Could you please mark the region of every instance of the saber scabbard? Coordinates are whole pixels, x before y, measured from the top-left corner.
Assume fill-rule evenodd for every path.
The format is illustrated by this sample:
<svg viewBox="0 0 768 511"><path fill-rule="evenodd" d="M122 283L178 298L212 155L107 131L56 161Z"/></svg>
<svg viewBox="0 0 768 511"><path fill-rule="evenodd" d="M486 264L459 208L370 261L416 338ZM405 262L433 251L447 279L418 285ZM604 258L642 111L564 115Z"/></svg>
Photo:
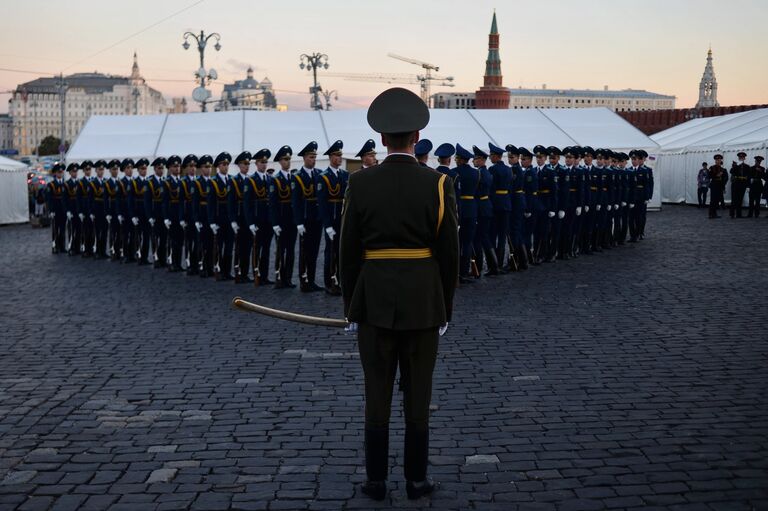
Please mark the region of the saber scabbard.
<svg viewBox="0 0 768 511"><path fill-rule="evenodd" d="M275 309L259 305L245 300L239 297L235 297L232 301L232 307L243 311L252 312L279 319L306 324L310 325L337 328L345 328L350 324L344 320L304 315Z"/></svg>

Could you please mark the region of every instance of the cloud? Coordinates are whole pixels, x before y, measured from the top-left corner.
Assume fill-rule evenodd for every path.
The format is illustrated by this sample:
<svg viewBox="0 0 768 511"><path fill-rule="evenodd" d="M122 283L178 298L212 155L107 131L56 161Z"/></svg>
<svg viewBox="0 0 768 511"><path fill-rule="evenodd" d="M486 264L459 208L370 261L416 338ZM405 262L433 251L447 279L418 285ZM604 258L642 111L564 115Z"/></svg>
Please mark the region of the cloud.
<svg viewBox="0 0 768 511"><path fill-rule="evenodd" d="M265 71L265 68L253 65L247 62L236 59L228 59L225 63L226 71L239 74L244 74L250 66L254 72L261 72Z"/></svg>

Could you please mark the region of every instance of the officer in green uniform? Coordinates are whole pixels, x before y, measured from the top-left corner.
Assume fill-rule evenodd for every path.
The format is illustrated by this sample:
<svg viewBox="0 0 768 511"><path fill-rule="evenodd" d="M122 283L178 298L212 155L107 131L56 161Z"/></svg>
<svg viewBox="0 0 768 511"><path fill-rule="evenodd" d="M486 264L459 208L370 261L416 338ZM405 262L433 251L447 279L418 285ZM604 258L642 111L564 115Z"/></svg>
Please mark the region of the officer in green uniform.
<svg viewBox="0 0 768 511"><path fill-rule="evenodd" d="M399 365L405 420L404 472L408 499L415 499L433 492L436 484L427 476L429 408L439 334L444 332L451 315L454 291L457 283L459 254L457 218L453 183L445 175L419 164L414 155L414 145L419 141L419 132L429 122L429 112L422 99L406 89L392 88L377 96L368 110L368 123L380 136L389 153L383 163L351 174L345 197L340 239L340 273L346 316L351 323L350 330L357 330L359 351L365 378L365 451L367 478L361 489L363 493L377 500L386 498L390 409L395 375ZM399 198L394 208L392 197Z"/></svg>

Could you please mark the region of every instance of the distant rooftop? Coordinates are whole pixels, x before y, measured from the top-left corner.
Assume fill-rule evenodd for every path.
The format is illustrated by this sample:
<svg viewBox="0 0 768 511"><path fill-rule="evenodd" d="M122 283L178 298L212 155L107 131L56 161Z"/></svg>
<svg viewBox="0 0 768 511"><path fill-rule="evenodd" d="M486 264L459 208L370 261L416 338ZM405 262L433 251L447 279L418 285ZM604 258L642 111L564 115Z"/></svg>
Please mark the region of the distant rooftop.
<svg viewBox="0 0 768 511"><path fill-rule="evenodd" d="M675 99L676 96L660 94L643 90L626 89L622 90L603 90L581 89L560 89L538 88L534 89L528 88L510 88L510 92L511 96L544 96L583 97L618 98L631 98L660 99Z"/></svg>
<svg viewBox="0 0 768 511"><path fill-rule="evenodd" d="M121 76L108 75L96 72L91 73L77 73L65 76L64 79L69 89L83 89L86 93L97 94L105 92L112 91L115 85L130 85L130 78ZM58 93L58 77L43 77L19 85L16 90L20 92L24 90L30 93L47 93L54 94Z"/></svg>

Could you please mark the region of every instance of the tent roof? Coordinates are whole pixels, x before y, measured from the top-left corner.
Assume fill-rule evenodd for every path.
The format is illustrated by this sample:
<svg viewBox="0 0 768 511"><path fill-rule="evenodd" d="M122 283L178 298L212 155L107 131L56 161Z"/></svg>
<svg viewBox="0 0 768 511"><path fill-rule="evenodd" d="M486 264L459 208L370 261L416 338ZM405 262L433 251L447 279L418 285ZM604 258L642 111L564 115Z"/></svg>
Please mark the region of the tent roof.
<svg viewBox="0 0 768 511"><path fill-rule="evenodd" d="M0 171L12 172L19 171L24 171L28 169L27 165L21 162L2 156L0 156Z"/></svg>
<svg viewBox="0 0 768 511"><path fill-rule="evenodd" d="M661 146L661 151L677 151L685 149L694 150L699 149L706 150L740 146L764 145L768 143L768 109L757 109L721 116L694 119L656 134L650 137Z"/></svg>
<svg viewBox="0 0 768 511"><path fill-rule="evenodd" d="M69 151L67 160L131 158L208 153L214 156L225 149L234 156L243 150L254 152L265 147L274 153L283 145L291 145L296 160L296 153L312 140L318 142L320 155L336 139L344 140L344 157L352 159L369 137L377 142L377 149L380 154L386 153L380 142L380 136L371 130L366 121L366 109L355 110L282 112L268 111L244 111L136 116L92 116ZM430 138L435 146L445 142L486 147L489 140L501 146L511 143L531 148L537 144L562 146L580 144L614 149L657 148L657 144L608 108L585 109L522 109L490 110L432 109L430 124L421 132L421 138Z"/></svg>

